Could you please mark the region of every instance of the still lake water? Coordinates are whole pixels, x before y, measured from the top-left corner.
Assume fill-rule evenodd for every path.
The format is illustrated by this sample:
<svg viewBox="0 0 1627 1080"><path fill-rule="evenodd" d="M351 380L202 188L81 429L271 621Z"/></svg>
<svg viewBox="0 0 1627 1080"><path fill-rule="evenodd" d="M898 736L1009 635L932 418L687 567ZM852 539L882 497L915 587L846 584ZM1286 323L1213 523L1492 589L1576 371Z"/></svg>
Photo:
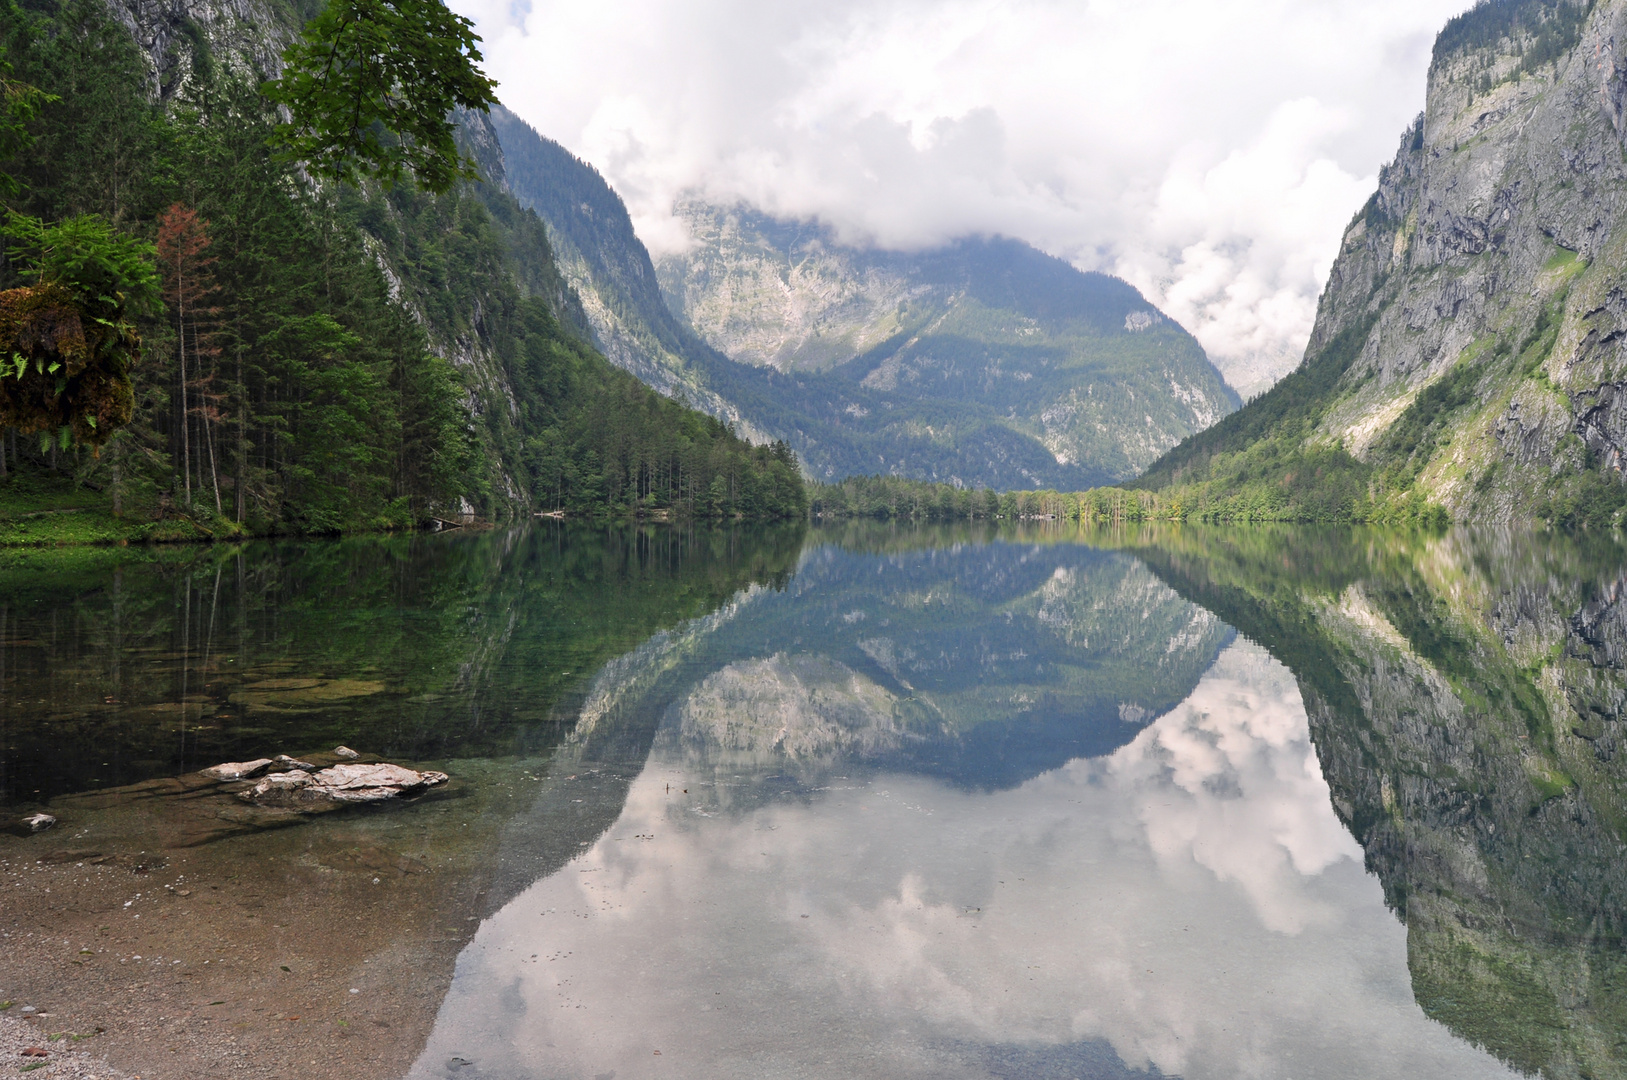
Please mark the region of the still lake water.
<svg viewBox="0 0 1627 1080"><path fill-rule="evenodd" d="M435 834L436 795L369 820L423 822L423 861L455 848L474 853L450 890L477 879L480 917L434 1018L412 1078L889 1077L1606 1077L1627 1071L1626 785L1616 758L1627 701L1627 551L1611 540L1517 534L1033 529L597 530L551 525L490 534L167 551L24 553L0 565L0 796L11 809L105 807L149 781L229 760L347 745L393 760L445 769L472 805L482 785L514 792L479 833ZM253 821L177 811L167 844L257 843Z"/></svg>

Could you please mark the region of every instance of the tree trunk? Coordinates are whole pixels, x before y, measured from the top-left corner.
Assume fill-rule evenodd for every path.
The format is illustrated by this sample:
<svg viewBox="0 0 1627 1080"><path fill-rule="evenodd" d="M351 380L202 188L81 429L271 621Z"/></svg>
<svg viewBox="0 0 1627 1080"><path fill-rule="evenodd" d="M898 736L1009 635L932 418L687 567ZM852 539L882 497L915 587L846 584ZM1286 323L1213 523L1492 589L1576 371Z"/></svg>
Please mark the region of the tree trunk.
<svg viewBox="0 0 1627 1080"><path fill-rule="evenodd" d="M206 414L201 418L204 426L206 444L209 456L210 474L217 516L223 516L222 504L220 496L216 463L215 444L214 434Z"/></svg>
<svg viewBox="0 0 1627 1080"><path fill-rule="evenodd" d="M178 270L177 277L177 306L180 407L180 429L182 456L182 470L185 494L185 504L190 511L192 500L190 442L190 412L188 408L187 393L184 292L184 285Z"/></svg>
<svg viewBox="0 0 1627 1080"><path fill-rule="evenodd" d="M241 327L239 326L236 343L237 432L237 442L235 458L236 475L235 492L235 519L241 525L245 519L246 449L246 387L244 383Z"/></svg>

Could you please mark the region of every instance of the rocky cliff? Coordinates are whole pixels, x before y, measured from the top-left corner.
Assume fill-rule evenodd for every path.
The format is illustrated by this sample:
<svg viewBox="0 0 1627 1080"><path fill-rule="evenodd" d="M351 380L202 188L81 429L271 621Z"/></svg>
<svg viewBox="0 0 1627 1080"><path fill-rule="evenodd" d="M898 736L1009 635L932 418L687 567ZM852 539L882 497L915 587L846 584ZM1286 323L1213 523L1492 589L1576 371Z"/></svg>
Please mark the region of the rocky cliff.
<svg viewBox="0 0 1627 1080"><path fill-rule="evenodd" d="M1002 425L1039 443L1060 467L1078 466L1116 480L1135 474L1177 441L1216 422L1239 403L1196 341L1121 280L1077 270L1018 241L970 238L935 250L910 253L862 249L842 244L830 229L815 222L777 221L744 206L727 207L691 200L678 206L696 242L689 252L664 258L656 268L669 304L713 346L738 361L793 373L825 372L875 396L875 416L855 401L849 413L861 426L886 427L888 414L906 410L922 414L914 423L945 438L973 403L988 407Z"/></svg>
<svg viewBox="0 0 1627 1080"><path fill-rule="evenodd" d="M1627 282L1627 120L1627 6L1617 0L1499 0L1483 3L1449 23L1436 42L1423 115L1405 134L1373 197L1350 223L1328 281L1304 363L1288 382L1218 429L1177 449L1150 471L1152 487L1221 475L1220 461L1273 438L1282 452L1343 454L1357 480L1382 494L1414 492L1463 520L1607 520L1620 517L1624 499L1621 474L1627 442Z"/></svg>
<svg viewBox="0 0 1627 1080"><path fill-rule="evenodd" d="M582 306L587 331L610 361L665 394L688 401L731 424L756 442L767 441L771 437L733 402L716 391L706 373L726 361L710 352L694 333L672 316L663 300L650 257L637 238L624 203L594 169L551 140L542 137L501 104L489 116L489 128L501 141L499 155L507 170L512 164L512 181L505 175L504 186L545 221L559 269Z"/></svg>

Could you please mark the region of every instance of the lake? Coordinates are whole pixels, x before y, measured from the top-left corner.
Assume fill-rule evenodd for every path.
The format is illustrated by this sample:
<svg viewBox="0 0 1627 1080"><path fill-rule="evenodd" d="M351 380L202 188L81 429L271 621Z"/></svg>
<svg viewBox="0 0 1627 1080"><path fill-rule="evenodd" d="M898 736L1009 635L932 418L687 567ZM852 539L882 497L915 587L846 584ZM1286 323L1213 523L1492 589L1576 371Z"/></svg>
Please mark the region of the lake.
<svg viewBox="0 0 1627 1080"><path fill-rule="evenodd" d="M1627 705L1627 549L1612 537L1454 531L1438 535L1357 530L843 525L769 529L596 528L552 523L498 532L211 547L8 552L0 563L0 797L10 822L44 809L60 819L49 832L0 836L0 998L28 1001L122 1067L157 1076L314 1075L433 1078L850 1077L1603 1077L1627 1074L1627 800L1617 757ZM399 804L273 817L189 776L221 761L318 754L342 743L372 758L450 773L448 785Z"/></svg>

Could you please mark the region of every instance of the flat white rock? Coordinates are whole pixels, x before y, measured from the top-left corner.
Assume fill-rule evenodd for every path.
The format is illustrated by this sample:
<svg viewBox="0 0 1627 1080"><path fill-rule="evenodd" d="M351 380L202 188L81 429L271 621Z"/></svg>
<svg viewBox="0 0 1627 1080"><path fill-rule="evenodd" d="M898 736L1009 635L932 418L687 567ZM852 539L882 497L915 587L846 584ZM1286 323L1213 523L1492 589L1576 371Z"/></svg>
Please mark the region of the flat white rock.
<svg viewBox="0 0 1627 1080"><path fill-rule="evenodd" d="M223 763L213 767L202 770L202 775L215 779L225 781L247 779L259 774L272 764L272 759L257 759L252 761Z"/></svg>

